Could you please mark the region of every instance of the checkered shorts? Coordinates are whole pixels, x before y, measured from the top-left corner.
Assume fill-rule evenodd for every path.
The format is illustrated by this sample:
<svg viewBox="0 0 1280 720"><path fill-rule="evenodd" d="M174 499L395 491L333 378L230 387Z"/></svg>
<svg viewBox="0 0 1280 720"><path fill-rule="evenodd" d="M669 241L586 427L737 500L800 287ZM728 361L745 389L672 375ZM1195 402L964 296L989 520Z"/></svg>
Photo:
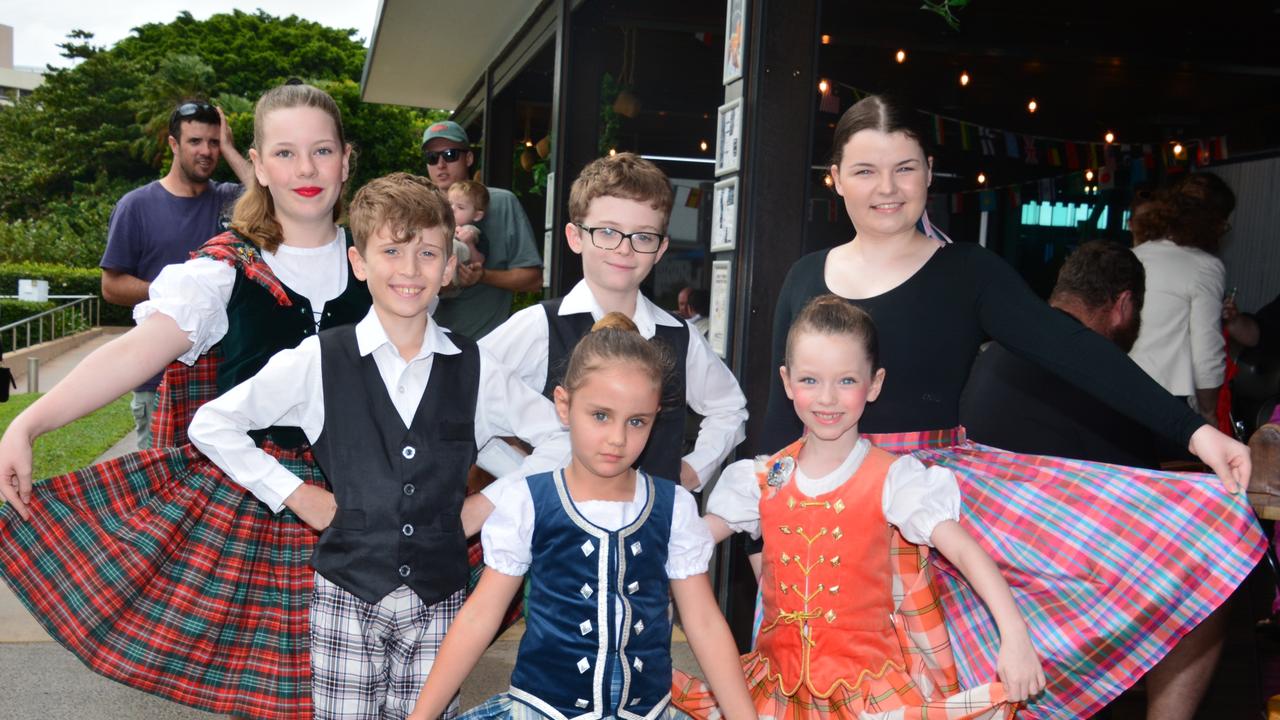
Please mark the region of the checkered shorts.
<svg viewBox="0 0 1280 720"><path fill-rule="evenodd" d="M462 605L466 592L461 590L441 602L427 607L413 591L402 585L374 604L366 603L316 573L310 611L313 712L316 720L403 719L411 712L451 622ZM441 720L454 720L458 711L458 698L454 698Z"/></svg>

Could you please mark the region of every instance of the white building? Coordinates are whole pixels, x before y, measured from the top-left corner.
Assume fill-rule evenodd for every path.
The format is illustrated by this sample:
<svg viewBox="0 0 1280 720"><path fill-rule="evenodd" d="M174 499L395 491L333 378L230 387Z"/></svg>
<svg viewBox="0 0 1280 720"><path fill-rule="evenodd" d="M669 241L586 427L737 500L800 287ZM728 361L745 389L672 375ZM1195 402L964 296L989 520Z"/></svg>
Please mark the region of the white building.
<svg viewBox="0 0 1280 720"><path fill-rule="evenodd" d="M14 68L14 30L11 26L0 24L0 106L10 106L20 98L28 94L43 82L43 71L31 68Z"/></svg>

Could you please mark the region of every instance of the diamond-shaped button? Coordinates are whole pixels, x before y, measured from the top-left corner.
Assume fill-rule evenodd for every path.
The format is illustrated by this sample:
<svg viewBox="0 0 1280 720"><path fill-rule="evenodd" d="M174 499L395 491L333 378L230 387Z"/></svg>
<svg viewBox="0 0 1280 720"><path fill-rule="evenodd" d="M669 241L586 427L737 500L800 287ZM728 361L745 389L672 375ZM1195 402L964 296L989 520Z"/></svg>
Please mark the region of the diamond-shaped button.
<svg viewBox="0 0 1280 720"><path fill-rule="evenodd" d="M633 666L637 672L642 672L644 665L642 660L638 657L633 660Z"/></svg>
<svg viewBox="0 0 1280 720"><path fill-rule="evenodd" d="M638 620L633 624L634 631L637 635L641 634L645 628L644 624L642 620Z"/></svg>
<svg viewBox="0 0 1280 720"><path fill-rule="evenodd" d="M631 544L630 549L634 557L642 553L642 547L640 541L636 541Z"/></svg>
<svg viewBox="0 0 1280 720"><path fill-rule="evenodd" d="M637 697L633 699L632 699L629 704L630 706L634 706L639 704L641 700L641 698Z"/></svg>
<svg viewBox="0 0 1280 720"><path fill-rule="evenodd" d="M588 557L594 552L594 545L589 541L585 541L581 547L583 554Z"/></svg>
<svg viewBox="0 0 1280 720"><path fill-rule="evenodd" d="M582 657L577 664L577 668L580 674L584 673L590 669L590 663L587 657Z"/></svg>
<svg viewBox="0 0 1280 720"><path fill-rule="evenodd" d="M639 591L639 585L638 581L633 581L627 585L627 590L628 594L633 594Z"/></svg>
<svg viewBox="0 0 1280 720"><path fill-rule="evenodd" d="M582 709L589 707L589 701L585 699L579 698L575 700L575 707Z"/></svg>
<svg viewBox="0 0 1280 720"><path fill-rule="evenodd" d="M593 590L589 584L584 583L584 584L579 591L584 597L589 599L593 595Z"/></svg>
<svg viewBox="0 0 1280 720"><path fill-rule="evenodd" d="M584 636L588 634L592 631L592 624L588 619L579 624L580 633Z"/></svg>

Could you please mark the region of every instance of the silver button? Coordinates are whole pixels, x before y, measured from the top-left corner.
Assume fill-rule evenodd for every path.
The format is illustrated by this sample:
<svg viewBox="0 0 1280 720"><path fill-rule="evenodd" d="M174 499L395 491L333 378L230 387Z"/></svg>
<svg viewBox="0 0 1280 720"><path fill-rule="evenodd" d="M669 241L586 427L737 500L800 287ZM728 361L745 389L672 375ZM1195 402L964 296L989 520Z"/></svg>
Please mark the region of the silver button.
<svg viewBox="0 0 1280 720"><path fill-rule="evenodd" d="M593 553L594 549L594 545L589 540L582 543L581 550L585 556L589 557Z"/></svg>
<svg viewBox="0 0 1280 720"><path fill-rule="evenodd" d="M592 623L588 620L584 620L579 626L580 631L583 636L589 634L592 630Z"/></svg>
<svg viewBox="0 0 1280 720"><path fill-rule="evenodd" d="M642 672L644 665L641 659L637 657L633 662L633 666L637 672Z"/></svg>
<svg viewBox="0 0 1280 720"><path fill-rule="evenodd" d="M402 450L402 456L406 459L413 459L416 454L416 449L411 446L405 446Z"/></svg>
<svg viewBox="0 0 1280 720"><path fill-rule="evenodd" d="M593 589L591 588L589 584L584 583L584 584L579 590L580 594L582 594L584 598L589 599L593 593Z"/></svg>
<svg viewBox="0 0 1280 720"><path fill-rule="evenodd" d="M645 627L642 620L637 620L633 627L634 627L634 632L638 635L642 633Z"/></svg>
<svg viewBox="0 0 1280 720"><path fill-rule="evenodd" d="M590 702L585 699L579 698L575 702L575 706L578 708L583 709L588 707Z"/></svg>
<svg viewBox="0 0 1280 720"><path fill-rule="evenodd" d="M405 495L409 496L413 495L416 490L416 488L412 483L408 483L403 486L403 491Z"/></svg>
<svg viewBox="0 0 1280 720"><path fill-rule="evenodd" d="M630 549L633 555L639 555L642 551L642 547L640 541L636 541L631 544Z"/></svg>
<svg viewBox="0 0 1280 720"><path fill-rule="evenodd" d="M626 589L628 594L632 594L636 593L639 589L639 585L638 581L634 581L628 584Z"/></svg>
<svg viewBox="0 0 1280 720"><path fill-rule="evenodd" d="M410 575L411 571L410 567L407 565L402 565L398 568L398 572L401 577L407 577Z"/></svg>
<svg viewBox="0 0 1280 720"><path fill-rule="evenodd" d="M407 537L413 535L414 531L414 527L410 524L406 524L402 526L402 533Z"/></svg>
<svg viewBox="0 0 1280 720"><path fill-rule="evenodd" d="M580 674L584 673L590 669L590 663L587 657L582 657L577 664L577 668Z"/></svg>

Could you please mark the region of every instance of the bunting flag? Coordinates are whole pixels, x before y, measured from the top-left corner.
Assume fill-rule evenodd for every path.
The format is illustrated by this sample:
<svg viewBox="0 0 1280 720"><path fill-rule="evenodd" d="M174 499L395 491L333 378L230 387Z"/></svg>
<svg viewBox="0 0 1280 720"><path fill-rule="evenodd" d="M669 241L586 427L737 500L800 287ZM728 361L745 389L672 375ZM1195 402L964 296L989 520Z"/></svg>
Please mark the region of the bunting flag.
<svg viewBox="0 0 1280 720"><path fill-rule="evenodd" d="M702 193L701 189L697 187L691 188L685 202L685 207L695 209L699 207Z"/></svg>
<svg viewBox="0 0 1280 720"><path fill-rule="evenodd" d="M1155 170L1155 162L1152 147L1150 144L1143 144L1142 146L1143 162L1148 170Z"/></svg>
<svg viewBox="0 0 1280 720"><path fill-rule="evenodd" d="M934 140L937 145L941 146L945 143L944 120L941 116L933 115L934 125Z"/></svg>
<svg viewBox="0 0 1280 720"><path fill-rule="evenodd" d="M1111 189L1115 187L1115 165L1114 160L1110 160L1098 170L1096 178L1099 189Z"/></svg>
<svg viewBox="0 0 1280 720"><path fill-rule="evenodd" d="M1131 157L1129 161L1130 184L1135 187L1146 182L1147 178L1147 163L1144 158L1136 157Z"/></svg>
<svg viewBox="0 0 1280 720"><path fill-rule="evenodd" d="M1039 164L1035 141L1033 137L1029 136L1023 136L1023 140L1024 158L1026 163L1033 165Z"/></svg>
<svg viewBox="0 0 1280 720"><path fill-rule="evenodd" d="M967 151L971 150L971 132L972 126L967 123L963 122L959 123L961 144L962 150Z"/></svg>
<svg viewBox="0 0 1280 720"><path fill-rule="evenodd" d="M980 127L979 132L981 147L981 151L984 156L991 156L995 154L995 131L989 128L984 127Z"/></svg>
<svg viewBox="0 0 1280 720"><path fill-rule="evenodd" d="M997 197L995 192L991 190L984 190L979 193L979 210L983 212L995 212L997 203L996 204Z"/></svg>
<svg viewBox="0 0 1280 720"><path fill-rule="evenodd" d="M951 213L956 214L963 212L963 195L960 193L951 193Z"/></svg>
<svg viewBox="0 0 1280 720"><path fill-rule="evenodd" d="M1228 159L1228 153L1226 137L1224 136L1217 136L1210 139L1214 149L1214 159L1220 161Z"/></svg>
<svg viewBox="0 0 1280 720"><path fill-rule="evenodd" d="M833 114L840 114L840 107L839 96L834 88L828 88L827 92L823 92L819 107L819 111Z"/></svg>
<svg viewBox="0 0 1280 720"><path fill-rule="evenodd" d="M1088 145L1089 157L1089 168L1097 168L1099 165L1099 155L1097 151L1098 147L1096 143L1091 143Z"/></svg>
<svg viewBox="0 0 1280 720"><path fill-rule="evenodd" d="M1058 148L1051 146L1048 150L1048 161L1051 166L1056 167L1060 167L1062 164L1062 159Z"/></svg>
<svg viewBox="0 0 1280 720"><path fill-rule="evenodd" d="M1072 142L1067 142L1065 145L1066 165L1068 168L1074 170L1079 169L1080 165L1078 150L1077 145Z"/></svg>
<svg viewBox="0 0 1280 720"><path fill-rule="evenodd" d="M1005 131L1004 133L1007 157L1018 158L1020 154L1018 137L1014 132Z"/></svg>

